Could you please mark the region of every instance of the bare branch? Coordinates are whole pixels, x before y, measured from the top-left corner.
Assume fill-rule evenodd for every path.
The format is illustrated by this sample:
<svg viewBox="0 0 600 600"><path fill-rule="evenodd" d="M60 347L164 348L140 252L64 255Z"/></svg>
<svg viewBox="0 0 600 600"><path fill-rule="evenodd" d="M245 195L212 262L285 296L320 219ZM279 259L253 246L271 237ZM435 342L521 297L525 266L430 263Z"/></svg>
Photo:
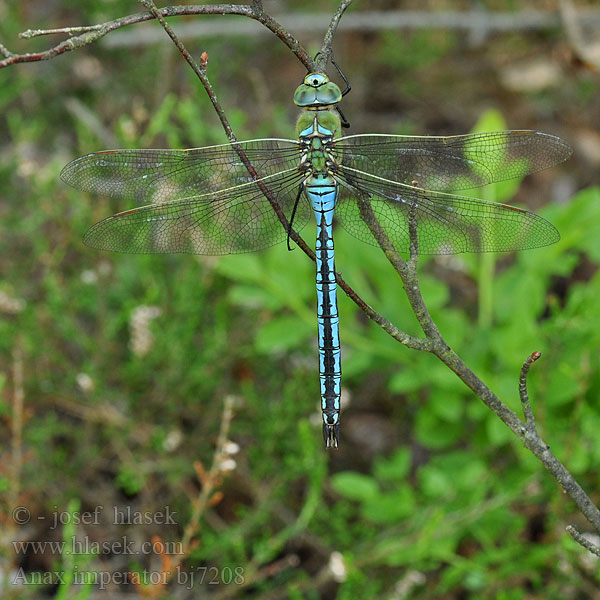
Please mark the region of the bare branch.
<svg viewBox="0 0 600 600"><path fill-rule="evenodd" d="M527 377L530 366L541 357L541 352L533 352L526 360L523 364L520 374L519 383L519 392L523 410L526 421L526 425L530 434L531 434L537 431L535 420L528 396L527 387Z"/></svg>
<svg viewBox="0 0 600 600"><path fill-rule="evenodd" d="M28 39L45 35L66 34L70 36L87 32L101 30L103 26L101 23L96 25L86 26L78 26L41 30L40 29L34 30L30 29L19 34L19 37L23 39Z"/></svg>
<svg viewBox="0 0 600 600"><path fill-rule="evenodd" d="M409 259L407 262L407 267L416 271L418 259L418 237L416 211L416 202L412 202L409 206L407 221L408 225L409 239ZM412 185L418 188L418 181L413 180Z"/></svg>
<svg viewBox="0 0 600 600"><path fill-rule="evenodd" d="M573 525L568 525L566 528L567 531L575 541L590 552L600 557L600 547L595 544L586 538L585 534L581 534Z"/></svg>
<svg viewBox="0 0 600 600"><path fill-rule="evenodd" d="M339 23L342 16L352 2L352 0L342 0L342 1L332 18L324 38L323 44L320 51L318 60L317 61L316 70L324 72L327 64L331 55L333 38L337 29Z"/></svg>
<svg viewBox="0 0 600 600"><path fill-rule="evenodd" d="M69 51L77 49L96 41L105 35L110 29L104 27L90 31L77 36L73 36L47 51L35 53L29 53L21 55L10 53L3 45L0 51L6 58L0 61L0 68L6 67L16 63L35 62L50 59Z"/></svg>
<svg viewBox="0 0 600 600"><path fill-rule="evenodd" d="M191 55L187 50L166 21L161 11L159 11L152 0L139 0L142 5L149 9L150 13L158 20L182 55L200 80L206 91L212 104L222 124L229 141L233 143L237 141L236 137L224 111L217 99L213 88L206 74L206 68L199 66Z"/></svg>
<svg viewBox="0 0 600 600"><path fill-rule="evenodd" d="M14 54L0 44L0 53L5 56L5 60L0 60L0 68L6 67L18 63L47 60L64 53L92 43L114 30L130 25L154 19L155 17L150 11L123 17L97 25L64 28L45 30L29 30L22 33L21 37L28 38L58 33L65 33L70 35L78 30L84 32L79 35L73 36L50 49L44 52L21 54ZM197 15L236 15L243 16L256 20L266 27L282 40L305 66L309 69L314 69L314 62L299 42L276 21L259 9L260 3L254 3L253 6L224 4L220 5L175 6L165 7L159 10L162 17Z"/></svg>

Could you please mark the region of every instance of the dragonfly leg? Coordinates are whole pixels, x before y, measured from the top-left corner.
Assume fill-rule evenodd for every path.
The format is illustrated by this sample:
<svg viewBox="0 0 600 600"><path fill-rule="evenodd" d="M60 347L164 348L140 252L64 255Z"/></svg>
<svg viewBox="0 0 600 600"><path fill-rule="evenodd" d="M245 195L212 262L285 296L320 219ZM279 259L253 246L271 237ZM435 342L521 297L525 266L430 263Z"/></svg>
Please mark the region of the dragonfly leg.
<svg viewBox="0 0 600 600"><path fill-rule="evenodd" d="M332 64L336 69L346 85L346 87L342 92L342 97L344 96L351 91L351 87L348 80L339 66L334 60L333 51L331 53L330 59Z"/></svg>
<svg viewBox="0 0 600 600"><path fill-rule="evenodd" d="M341 110L338 105L336 105L336 109L338 113L340 116L341 122L341 126L344 128L349 128L350 124Z"/></svg>
<svg viewBox="0 0 600 600"><path fill-rule="evenodd" d="M287 238L287 245L288 251L291 251L292 249L290 245L290 235L292 230L294 218L296 213L298 204L300 200L301 195L304 189L304 183L301 183L299 187L297 196L295 200L293 208L291 217L288 225Z"/></svg>

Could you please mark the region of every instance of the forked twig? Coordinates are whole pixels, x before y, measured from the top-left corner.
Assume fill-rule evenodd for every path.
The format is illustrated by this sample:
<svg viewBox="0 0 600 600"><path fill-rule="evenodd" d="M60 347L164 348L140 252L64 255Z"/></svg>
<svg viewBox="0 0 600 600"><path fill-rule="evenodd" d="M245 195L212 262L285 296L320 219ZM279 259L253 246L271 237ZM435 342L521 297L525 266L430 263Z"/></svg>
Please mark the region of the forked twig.
<svg viewBox="0 0 600 600"><path fill-rule="evenodd" d="M80 48L98 40L108 33L126 26L151 20L156 17L150 12L145 12L119 18L98 25L73 27L45 30L28 30L20 35L27 38L58 33L65 33L72 37L45 51L33 53L19 54L12 53L0 43L0 53L5 56L5 60L0 60L0 68L19 63L41 61L51 59L66 52ZM227 4L213 5L171 6L160 9L160 13L163 17L197 15L234 15L243 16L256 20L277 36L296 56L308 69L313 69L314 63L312 59L296 38L289 33L286 29L269 15L264 12L260 2L253 2L253 5L237 5ZM82 32L78 35L71 35L78 30Z"/></svg>

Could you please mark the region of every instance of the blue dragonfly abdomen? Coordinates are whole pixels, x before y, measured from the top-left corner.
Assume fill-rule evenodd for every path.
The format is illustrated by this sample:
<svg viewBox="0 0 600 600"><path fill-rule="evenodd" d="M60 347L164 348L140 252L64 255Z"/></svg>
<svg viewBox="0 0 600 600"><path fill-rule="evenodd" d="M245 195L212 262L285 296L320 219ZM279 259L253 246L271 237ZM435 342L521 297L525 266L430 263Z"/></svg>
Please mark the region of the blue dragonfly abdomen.
<svg viewBox="0 0 600 600"><path fill-rule="evenodd" d="M311 176L306 183L305 188L315 215L317 225L316 250L316 279L320 378L321 405L323 416L323 434L327 447L337 447L339 438L339 425L341 373L341 359L339 329L339 318L337 304L337 287L335 269L333 231L333 216L338 193L337 184L333 178L319 174Z"/></svg>

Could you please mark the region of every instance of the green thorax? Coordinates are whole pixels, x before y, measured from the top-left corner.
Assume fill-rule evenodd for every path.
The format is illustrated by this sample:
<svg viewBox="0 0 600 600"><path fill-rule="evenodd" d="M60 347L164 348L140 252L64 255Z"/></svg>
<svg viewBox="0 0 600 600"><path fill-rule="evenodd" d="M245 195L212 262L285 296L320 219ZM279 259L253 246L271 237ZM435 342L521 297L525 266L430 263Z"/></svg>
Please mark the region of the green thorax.
<svg viewBox="0 0 600 600"><path fill-rule="evenodd" d="M315 135L319 131L325 130L330 133L324 135L331 135L334 139L340 136L341 128L341 123L339 115L335 111L329 110L321 110L317 112L309 110L301 112L297 121L296 129L297 137L300 137L307 129L311 129L311 135ZM316 128L318 124L319 129Z"/></svg>
<svg viewBox="0 0 600 600"><path fill-rule="evenodd" d="M331 142L339 133L341 126L339 115L332 111L306 111L301 114L297 123L297 127L298 137L303 140L308 147L303 162L311 165L313 173L319 172L324 173L328 172L328 167L331 163Z"/></svg>

